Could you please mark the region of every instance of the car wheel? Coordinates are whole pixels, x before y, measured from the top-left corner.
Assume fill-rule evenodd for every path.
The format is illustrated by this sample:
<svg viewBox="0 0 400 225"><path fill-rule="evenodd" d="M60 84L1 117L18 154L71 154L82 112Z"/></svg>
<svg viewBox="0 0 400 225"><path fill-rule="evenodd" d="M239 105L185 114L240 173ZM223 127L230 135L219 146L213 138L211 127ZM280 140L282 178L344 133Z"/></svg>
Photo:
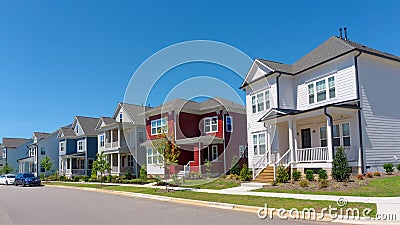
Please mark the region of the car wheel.
<svg viewBox="0 0 400 225"><path fill-rule="evenodd" d="M25 187L25 181L23 181L22 184L23 187Z"/></svg>
<svg viewBox="0 0 400 225"><path fill-rule="evenodd" d="M14 183L15 186L18 186L18 184L16 180Z"/></svg>
<svg viewBox="0 0 400 225"><path fill-rule="evenodd" d="M5 183L6 187L8 184L7 180Z"/></svg>

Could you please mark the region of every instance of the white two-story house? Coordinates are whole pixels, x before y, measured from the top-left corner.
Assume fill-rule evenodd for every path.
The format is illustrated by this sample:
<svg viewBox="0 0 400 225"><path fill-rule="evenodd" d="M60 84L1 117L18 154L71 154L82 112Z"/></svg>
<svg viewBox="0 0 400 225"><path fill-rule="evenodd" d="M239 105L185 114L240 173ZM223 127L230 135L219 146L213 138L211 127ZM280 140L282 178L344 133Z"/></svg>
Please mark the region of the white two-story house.
<svg viewBox="0 0 400 225"><path fill-rule="evenodd" d="M146 149L139 146L146 141L146 137L145 120L143 115L141 116L147 107L138 105L123 103L118 103L112 118L108 117L101 117L96 127L98 134L98 153L104 152L111 167L111 175L116 175L118 176L123 175L129 171L133 175L137 177L139 176L140 167L145 165Z"/></svg>
<svg viewBox="0 0 400 225"><path fill-rule="evenodd" d="M256 58L241 88L246 91L248 143L248 159L249 167L253 169L253 176L256 181L272 181L275 177L258 175L267 171L276 171L276 165L283 164L288 168L300 170L311 169L316 171L322 168L330 172L336 148L340 146L344 147L350 165L356 174L381 167L385 163L395 163L396 157L400 157L400 99L392 95L400 82L400 57L376 50L340 37L331 37L295 63L290 65Z"/></svg>

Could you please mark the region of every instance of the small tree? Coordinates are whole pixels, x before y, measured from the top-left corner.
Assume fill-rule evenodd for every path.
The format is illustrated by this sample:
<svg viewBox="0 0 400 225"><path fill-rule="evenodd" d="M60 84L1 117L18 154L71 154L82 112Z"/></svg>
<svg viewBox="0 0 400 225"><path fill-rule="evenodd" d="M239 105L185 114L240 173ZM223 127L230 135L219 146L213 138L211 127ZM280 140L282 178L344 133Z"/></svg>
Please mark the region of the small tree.
<svg viewBox="0 0 400 225"><path fill-rule="evenodd" d="M243 181L250 181L252 178L252 174L251 170L248 169L247 164L244 164L240 172L240 180Z"/></svg>
<svg viewBox="0 0 400 225"><path fill-rule="evenodd" d="M238 156L233 156L232 159L232 167L230 171L230 175L231 174L239 175L240 173L240 167L238 162L239 162Z"/></svg>
<svg viewBox="0 0 400 225"><path fill-rule="evenodd" d="M103 178L105 174L106 173L111 171L111 166L109 162L107 161L106 156L105 154L104 156L104 152L103 150L100 154L98 153L95 155L97 156L95 161L93 163L93 167L92 165L93 170L98 172L100 175L101 187L103 184Z"/></svg>
<svg viewBox="0 0 400 225"><path fill-rule="evenodd" d="M168 128L167 127L165 132L164 129L159 130L161 131L160 134L151 143L153 150L156 150L162 157L164 168L164 174L165 178L166 190L168 190L167 180L170 176L170 166L178 163L178 159L180 154L180 152L178 148L175 144L171 142L167 135Z"/></svg>
<svg viewBox="0 0 400 225"><path fill-rule="evenodd" d="M289 181L289 175L284 166L283 165L279 165L277 168L277 172L276 179L277 183L285 183Z"/></svg>
<svg viewBox="0 0 400 225"><path fill-rule="evenodd" d="M204 163L207 177L209 178L211 174L211 169L212 165L210 161L209 160L205 160Z"/></svg>
<svg viewBox="0 0 400 225"><path fill-rule="evenodd" d="M41 161L40 166L45 169L45 173L44 176L46 179L47 175L47 171L50 171L51 170L53 166L53 162L49 156L48 158L47 154Z"/></svg>
<svg viewBox="0 0 400 225"><path fill-rule="evenodd" d="M140 169L139 178L144 181L147 181L147 174L146 167L143 165Z"/></svg>
<svg viewBox="0 0 400 225"><path fill-rule="evenodd" d="M387 174L390 174L394 172L394 165L391 163L385 163L387 164L383 164L383 168L384 168Z"/></svg>
<svg viewBox="0 0 400 225"><path fill-rule="evenodd" d="M14 171L13 167L8 164L10 163L6 162L6 164L1 168L0 172L4 174L8 174L12 172L13 171Z"/></svg>
<svg viewBox="0 0 400 225"><path fill-rule="evenodd" d="M351 173L351 169L350 169L346 154L345 153L343 147L339 147L336 152L335 157L332 163L333 164L332 171L332 176L335 180L339 182L348 181L349 178Z"/></svg>

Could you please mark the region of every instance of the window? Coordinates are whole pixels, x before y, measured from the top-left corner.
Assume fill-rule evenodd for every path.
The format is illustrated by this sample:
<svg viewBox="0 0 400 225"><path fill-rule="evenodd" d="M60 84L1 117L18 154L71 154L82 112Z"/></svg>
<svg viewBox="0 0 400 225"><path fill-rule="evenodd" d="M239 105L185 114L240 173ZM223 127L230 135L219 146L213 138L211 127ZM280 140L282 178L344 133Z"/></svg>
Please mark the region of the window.
<svg viewBox="0 0 400 225"><path fill-rule="evenodd" d="M83 141L78 141L78 150L81 151L83 150Z"/></svg>
<svg viewBox="0 0 400 225"><path fill-rule="evenodd" d="M3 159L6 159L7 153L6 155L6 150L3 150Z"/></svg>
<svg viewBox="0 0 400 225"><path fill-rule="evenodd" d="M212 145L212 150L211 154L212 152L211 157L211 161L217 160L218 156L218 146L216 145Z"/></svg>
<svg viewBox="0 0 400 225"><path fill-rule="evenodd" d="M333 128L333 146L340 146L340 125L338 124L339 125L334 125Z"/></svg>
<svg viewBox="0 0 400 225"><path fill-rule="evenodd" d="M127 158L127 163L128 167L133 167L133 156L132 155L128 155Z"/></svg>
<svg viewBox="0 0 400 225"><path fill-rule="evenodd" d="M260 134L255 134L253 135L253 139L254 155L262 155L266 153L265 135L265 133L258 133Z"/></svg>
<svg viewBox="0 0 400 225"><path fill-rule="evenodd" d="M312 83L308 84L308 98L309 104L311 104L315 103L315 94L317 95L316 101L319 102L329 99L332 99L336 97L335 86L335 78L336 77L332 76L327 78L325 78L314 83ZM328 97L327 94L327 90L328 92Z"/></svg>
<svg viewBox="0 0 400 225"><path fill-rule="evenodd" d="M309 84L308 87L309 103L309 104L313 104L314 102L314 84Z"/></svg>
<svg viewBox="0 0 400 225"><path fill-rule="evenodd" d="M100 135L100 147L104 147L105 145L105 138L104 134L102 135Z"/></svg>
<svg viewBox="0 0 400 225"><path fill-rule="evenodd" d="M335 78L333 77L329 77L328 80L329 94L329 98L334 98L335 96Z"/></svg>
<svg viewBox="0 0 400 225"><path fill-rule="evenodd" d="M45 168L41 166L40 167L40 172L43 173L45 172Z"/></svg>
<svg viewBox="0 0 400 225"><path fill-rule="evenodd" d="M151 123L151 134L154 135L164 133L168 132L166 131L167 127L166 118L162 118L160 119L152 120Z"/></svg>
<svg viewBox="0 0 400 225"><path fill-rule="evenodd" d="M264 111L264 95L263 93L259 93L258 95L257 93L257 108L258 112L263 111Z"/></svg>
<svg viewBox="0 0 400 225"><path fill-rule="evenodd" d="M255 113L257 112L256 105L256 96L252 96L252 112Z"/></svg>
<svg viewBox="0 0 400 225"><path fill-rule="evenodd" d="M122 111L119 115L119 121L122 122L123 120L123 115Z"/></svg>
<svg viewBox="0 0 400 225"><path fill-rule="evenodd" d="M243 145L239 145L239 157L241 158L245 157L245 147Z"/></svg>
<svg viewBox="0 0 400 225"><path fill-rule="evenodd" d="M64 142L60 142L60 150L62 153L65 149L65 143Z"/></svg>
<svg viewBox="0 0 400 225"><path fill-rule="evenodd" d="M326 100L326 89L325 80L321 80L321 81L316 82L317 100L317 102L318 102Z"/></svg>
<svg viewBox="0 0 400 225"><path fill-rule="evenodd" d="M204 119L204 129L205 133L217 132L218 130L218 117L216 116L214 117L209 117Z"/></svg>
<svg viewBox="0 0 400 225"><path fill-rule="evenodd" d="M163 163L162 157L160 153L156 150L151 149L147 149L147 162L148 164L159 165Z"/></svg>
<svg viewBox="0 0 400 225"><path fill-rule="evenodd" d="M320 127L320 146L322 147L326 147L327 145L327 132L326 127Z"/></svg>
<svg viewBox="0 0 400 225"><path fill-rule="evenodd" d="M77 124L75 128L76 133L79 133L79 126Z"/></svg>
<svg viewBox="0 0 400 225"><path fill-rule="evenodd" d="M233 120L232 116L227 116L226 119L226 131L228 132L232 132L233 130Z"/></svg>
<svg viewBox="0 0 400 225"><path fill-rule="evenodd" d="M270 93L268 89L266 92L265 90L265 108L266 110L270 108Z"/></svg>
<svg viewBox="0 0 400 225"><path fill-rule="evenodd" d="M141 144L142 143L145 141L145 133L143 131L139 131L138 134L138 140Z"/></svg>
<svg viewBox="0 0 400 225"><path fill-rule="evenodd" d="M342 136L343 142L343 146L350 146L350 128L349 123L343 123L342 126L342 132L343 138Z"/></svg>
<svg viewBox="0 0 400 225"><path fill-rule="evenodd" d="M94 159L92 158L88 158L88 169L91 170L93 166Z"/></svg>
<svg viewBox="0 0 400 225"><path fill-rule="evenodd" d="M45 151L45 147L41 147L40 149L41 155L45 155L46 154Z"/></svg>

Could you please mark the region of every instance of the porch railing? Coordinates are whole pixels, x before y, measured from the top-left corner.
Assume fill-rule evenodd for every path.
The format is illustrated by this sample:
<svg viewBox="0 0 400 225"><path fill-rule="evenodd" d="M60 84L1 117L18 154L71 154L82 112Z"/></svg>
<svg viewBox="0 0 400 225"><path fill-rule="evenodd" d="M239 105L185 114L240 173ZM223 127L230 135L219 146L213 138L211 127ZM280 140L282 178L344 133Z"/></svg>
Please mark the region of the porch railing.
<svg viewBox="0 0 400 225"><path fill-rule="evenodd" d="M253 165L253 179L255 179L263 170L263 169L267 167L269 161L268 158L269 153L267 152L258 159Z"/></svg>
<svg viewBox="0 0 400 225"><path fill-rule="evenodd" d="M291 162L291 154L290 154L291 152L289 148L284 154L283 156L278 159L275 163L276 166L280 165L284 165L286 169L290 164Z"/></svg>
<svg viewBox="0 0 400 225"><path fill-rule="evenodd" d="M111 169L111 171L115 173L118 172L118 166L113 166Z"/></svg>
<svg viewBox="0 0 400 225"><path fill-rule="evenodd" d="M85 169L72 169L72 174L75 175L85 175L86 171Z"/></svg>
<svg viewBox="0 0 400 225"><path fill-rule="evenodd" d="M315 147L313 148L297 149L297 153L296 151L297 157L297 162L321 162L328 161L329 159L328 147Z"/></svg>
<svg viewBox="0 0 400 225"><path fill-rule="evenodd" d="M184 172L184 176L187 177L189 175L190 171L190 167L191 163L195 162L194 161L190 161L185 165L184 166L184 170L183 170Z"/></svg>

